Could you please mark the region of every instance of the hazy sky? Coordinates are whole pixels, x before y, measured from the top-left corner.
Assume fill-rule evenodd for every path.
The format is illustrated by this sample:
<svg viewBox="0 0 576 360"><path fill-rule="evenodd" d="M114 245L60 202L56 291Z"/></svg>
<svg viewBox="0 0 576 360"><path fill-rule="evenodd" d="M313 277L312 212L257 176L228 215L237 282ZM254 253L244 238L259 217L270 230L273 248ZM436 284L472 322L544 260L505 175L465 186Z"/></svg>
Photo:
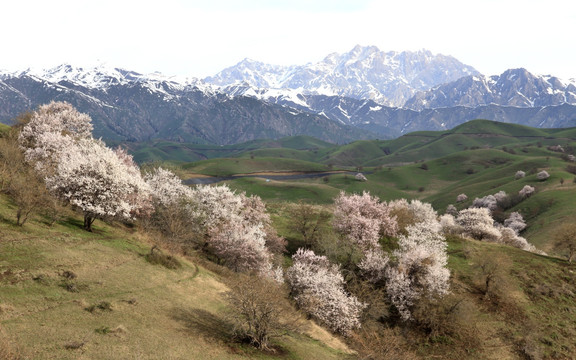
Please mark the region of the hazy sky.
<svg viewBox="0 0 576 360"><path fill-rule="evenodd" d="M319 0L137 0L7 0L0 3L0 69L15 70L37 67L43 68L65 63L81 66L88 66L100 63L146 73L159 71L166 75L201 77L212 75L246 57L273 64L302 64L319 61L332 52L347 52L356 45L375 45L385 51L397 51L427 49L435 53L453 56L487 75L501 74L505 69L523 67L536 74L551 74L565 78L576 78L576 45L574 40L576 20L576 2L569 0L488 0L470 2L459 0Z"/></svg>

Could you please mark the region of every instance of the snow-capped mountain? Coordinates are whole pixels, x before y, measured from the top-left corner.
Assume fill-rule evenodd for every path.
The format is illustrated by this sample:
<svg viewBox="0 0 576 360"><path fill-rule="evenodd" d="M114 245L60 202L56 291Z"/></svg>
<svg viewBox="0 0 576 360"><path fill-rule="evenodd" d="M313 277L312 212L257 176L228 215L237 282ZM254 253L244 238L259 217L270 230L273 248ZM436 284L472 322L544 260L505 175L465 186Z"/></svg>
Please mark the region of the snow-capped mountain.
<svg viewBox="0 0 576 360"><path fill-rule="evenodd" d="M351 51L342 54L332 53L319 62L298 66L277 66L246 59L237 64L222 71L214 76L205 78L207 83L223 86L246 83L257 88L280 89L295 89L304 94L327 95L336 95L360 99L370 99L384 105L401 106L418 91L425 91L435 86L467 76L479 74L474 68L463 64L451 56L435 55L426 50L414 52L384 52L373 46L364 47L356 46Z"/></svg>
<svg viewBox="0 0 576 360"><path fill-rule="evenodd" d="M374 47L357 47L348 53L328 55L323 61L315 64L281 67L246 60L206 80L170 77L158 73L144 74L133 71L103 66L85 68L63 65L51 69L14 72L0 72L0 122L8 123L23 112L54 100L67 101L93 117L96 136L115 141L145 141L159 139L183 142L229 144L260 138L275 138L294 135L308 135L332 142L342 142L370 138L390 138L416 130L446 130L467 121L480 118L539 127L576 127L576 85L550 76L535 76L523 69L509 70L498 76L486 77L454 59L425 51L384 53ZM404 108L383 104L384 96L387 103L403 103Z"/></svg>
<svg viewBox="0 0 576 360"><path fill-rule="evenodd" d="M366 131L333 121L324 116L294 109L244 96L233 97L199 81L190 81L183 83L164 78L160 75L146 76L134 72L116 69L105 71L90 69L86 70L66 65L42 72L29 71L0 75L0 122L9 123L18 115L50 101L67 101L83 112L88 113L93 119L95 136L114 141L146 141L160 139L172 141L217 144L222 145L247 141L259 138L274 138L306 134L327 141L338 143L377 136Z"/></svg>
<svg viewBox="0 0 576 360"><path fill-rule="evenodd" d="M425 92L418 93L413 98L406 102L405 107L417 110L429 108L437 108L459 106L473 107L491 104L520 107L537 107L567 104L576 104L576 83L563 81L554 76L537 76L532 74L524 68L506 70L503 74L488 77L481 75L468 76L449 83L443 84Z"/></svg>

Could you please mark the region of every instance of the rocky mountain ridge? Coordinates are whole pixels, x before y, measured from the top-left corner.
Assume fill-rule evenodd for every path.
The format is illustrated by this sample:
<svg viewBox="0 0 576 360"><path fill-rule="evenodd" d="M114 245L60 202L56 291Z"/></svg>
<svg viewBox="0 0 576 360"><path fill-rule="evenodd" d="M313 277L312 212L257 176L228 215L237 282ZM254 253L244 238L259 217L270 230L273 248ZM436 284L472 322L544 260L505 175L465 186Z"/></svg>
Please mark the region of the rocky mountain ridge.
<svg viewBox="0 0 576 360"><path fill-rule="evenodd" d="M537 76L520 67L519 69L510 69L499 75L490 76L476 75L463 77L455 81L440 85L427 91L418 93L405 103L405 107L416 110L457 106L464 106L473 107L492 104L505 106L528 107L537 107L567 104L576 104L576 83L563 81L555 76Z"/></svg>
<svg viewBox="0 0 576 360"><path fill-rule="evenodd" d="M284 107L245 96L235 97L215 91L212 87L194 83L184 85L164 80L126 80L126 76L120 79L103 76L97 81L88 84L62 79L55 83L28 73L15 76L3 76L0 82L0 122L8 123L22 112L32 110L38 105L52 101L67 101L83 112L90 114L94 122L95 136L114 141L143 141L157 139L184 142L217 144L221 145L242 142L259 138L273 138L304 134L335 143L349 142L361 138L370 138L376 135L331 120L323 116Z"/></svg>
<svg viewBox="0 0 576 360"><path fill-rule="evenodd" d="M247 83L256 88L275 89L292 89L308 95L334 95L359 99L370 99L384 105L397 107L401 106L419 91L424 91L441 84L453 81L465 76L480 74L473 67L463 64L451 56L436 55L426 50L414 52L384 52L373 46L358 46L345 53L332 53L319 62L296 66L278 66L247 59L212 76L203 79L208 83L224 87L237 84Z"/></svg>
<svg viewBox="0 0 576 360"><path fill-rule="evenodd" d="M259 62L257 68L264 69L261 74L248 60L244 71L237 67L226 69L218 75L221 82L225 83L225 77L243 76L246 80L226 85L216 85L200 79L169 77L158 73L144 74L122 69L105 67L81 68L65 64L48 70L29 70L18 72L0 72L0 122L8 123L19 114L53 100L65 100L94 117L96 135L113 141L144 141L156 139L193 143L230 144L260 138L275 138L294 135L310 135L326 141L339 143L368 138L391 138L416 130L445 130L467 121L480 118L529 125L535 127L576 127L576 85L551 76L536 76L523 69L511 69L500 75L488 77L475 73L419 92L410 87L409 92L416 92L402 107L389 106L363 95L377 90L377 83L369 84L368 79L377 79L392 89L394 81L403 80L394 93L404 93L407 85L414 86L441 81L446 65L427 71L440 60L429 52L411 53L384 53L373 47L357 47L348 53L328 55L322 63L281 68ZM291 83L295 88L261 87L267 85L278 86ZM404 74L384 79L386 71ZM317 87L314 91L304 89L311 84ZM473 72L472 68L464 67L463 72ZM348 95L334 94L337 90Z"/></svg>

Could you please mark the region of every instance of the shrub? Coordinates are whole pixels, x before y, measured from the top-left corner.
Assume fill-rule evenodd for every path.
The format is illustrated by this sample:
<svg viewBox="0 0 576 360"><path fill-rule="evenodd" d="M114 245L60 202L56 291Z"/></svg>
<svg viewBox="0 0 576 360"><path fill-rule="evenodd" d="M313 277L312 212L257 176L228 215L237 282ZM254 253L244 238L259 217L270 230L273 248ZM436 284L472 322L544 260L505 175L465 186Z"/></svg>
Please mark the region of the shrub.
<svg viewBox="0 0 576 360"><path fill-rule="evenodd" d="M554 235L555 239L555 246L558 250L567 252L567 258L568 262L572 262L572 260L576 254L576 224L572 223L565 223L558 229Z"/></svg>
<svg viewBox="0 0 576 360"><path fill-rule="evenodd" d="M93 313L99 310L100 311L112 311L112 306L109 302L105 301L103 301L97 304L93 304L85 308L85 310L91 313Z"/></svg>
<svg viewBox="0 0 576 360"><path fill-rule="evenodd" d="M566 169L566 171L572 174L576 174L576 165L567 165L565 169Z"/></svg>
<svg viewBox="0 0 576 360"><path fill-rule="evenodd" d="M164 254L155 244L151 249L149 253L145 255L145 258L148 263L161 265L169 269L176 269L181 267L181 263L174 257L170 255Z"/></svg>
<svg viewBox="0 0 576 360"><path fill-rule="evenodd" d="M288 225L289 229L300 236L304 246L310 248L320 239L323 230L329 223L330 217L330 213L316 206L300 202L299 203L289 208L289 221Z"/></svg>

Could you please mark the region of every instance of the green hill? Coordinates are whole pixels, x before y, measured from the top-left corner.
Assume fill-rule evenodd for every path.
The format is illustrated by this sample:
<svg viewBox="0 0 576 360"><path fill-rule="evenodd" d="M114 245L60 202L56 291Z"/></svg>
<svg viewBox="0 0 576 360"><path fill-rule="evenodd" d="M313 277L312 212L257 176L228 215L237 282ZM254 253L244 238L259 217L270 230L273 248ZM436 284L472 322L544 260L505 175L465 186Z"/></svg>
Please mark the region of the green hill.
<svg viewBox="0 0 576 360"><path fill-rule="evenodd" d="M525 185L535 186L538 193L522 206L507 211L519 211L527 218L529 225L525 236L546 251L552 251L550 236L556 222L547 220L550 214L564 222L571 214L575 185L573 181L576 174L566 171L571 165L564 156L576 150L576 129L534 129L523 126L478 120L466 123L450 131L412 133L394 140L380 141L361 141L337 147L327 147L314 152L300 152L280 148L252 150L253 160L244 154L241 158L190 163L184 167L187 172L222 176L243 173L294 171L326 171L330 169L361 169L367 176L368 182L358 182L352 174L333 174L311 179L289 180L269 180L245 178L226 182L232 187L259 196L269 201L296 201L301 200L328 205L339 191L356 192L369 191L385 200L401 198L420 199L431 203L441 214L449 204L455 204L456 196L464 192L470 200L458 207L469 206L474 198L493 194L502 190L513 196ZM536 179L535 173L541 170L547 170L551 176L547 181L541 182ZM514 174L520 170L528 173L526 178L515 181ZM547 147L561 145L566 152L551 151ZM549 205L543 206L529 205L543 202ZM260 153L272 156L260 158ZM302 162L290 159L307 160Z"/></svg>

